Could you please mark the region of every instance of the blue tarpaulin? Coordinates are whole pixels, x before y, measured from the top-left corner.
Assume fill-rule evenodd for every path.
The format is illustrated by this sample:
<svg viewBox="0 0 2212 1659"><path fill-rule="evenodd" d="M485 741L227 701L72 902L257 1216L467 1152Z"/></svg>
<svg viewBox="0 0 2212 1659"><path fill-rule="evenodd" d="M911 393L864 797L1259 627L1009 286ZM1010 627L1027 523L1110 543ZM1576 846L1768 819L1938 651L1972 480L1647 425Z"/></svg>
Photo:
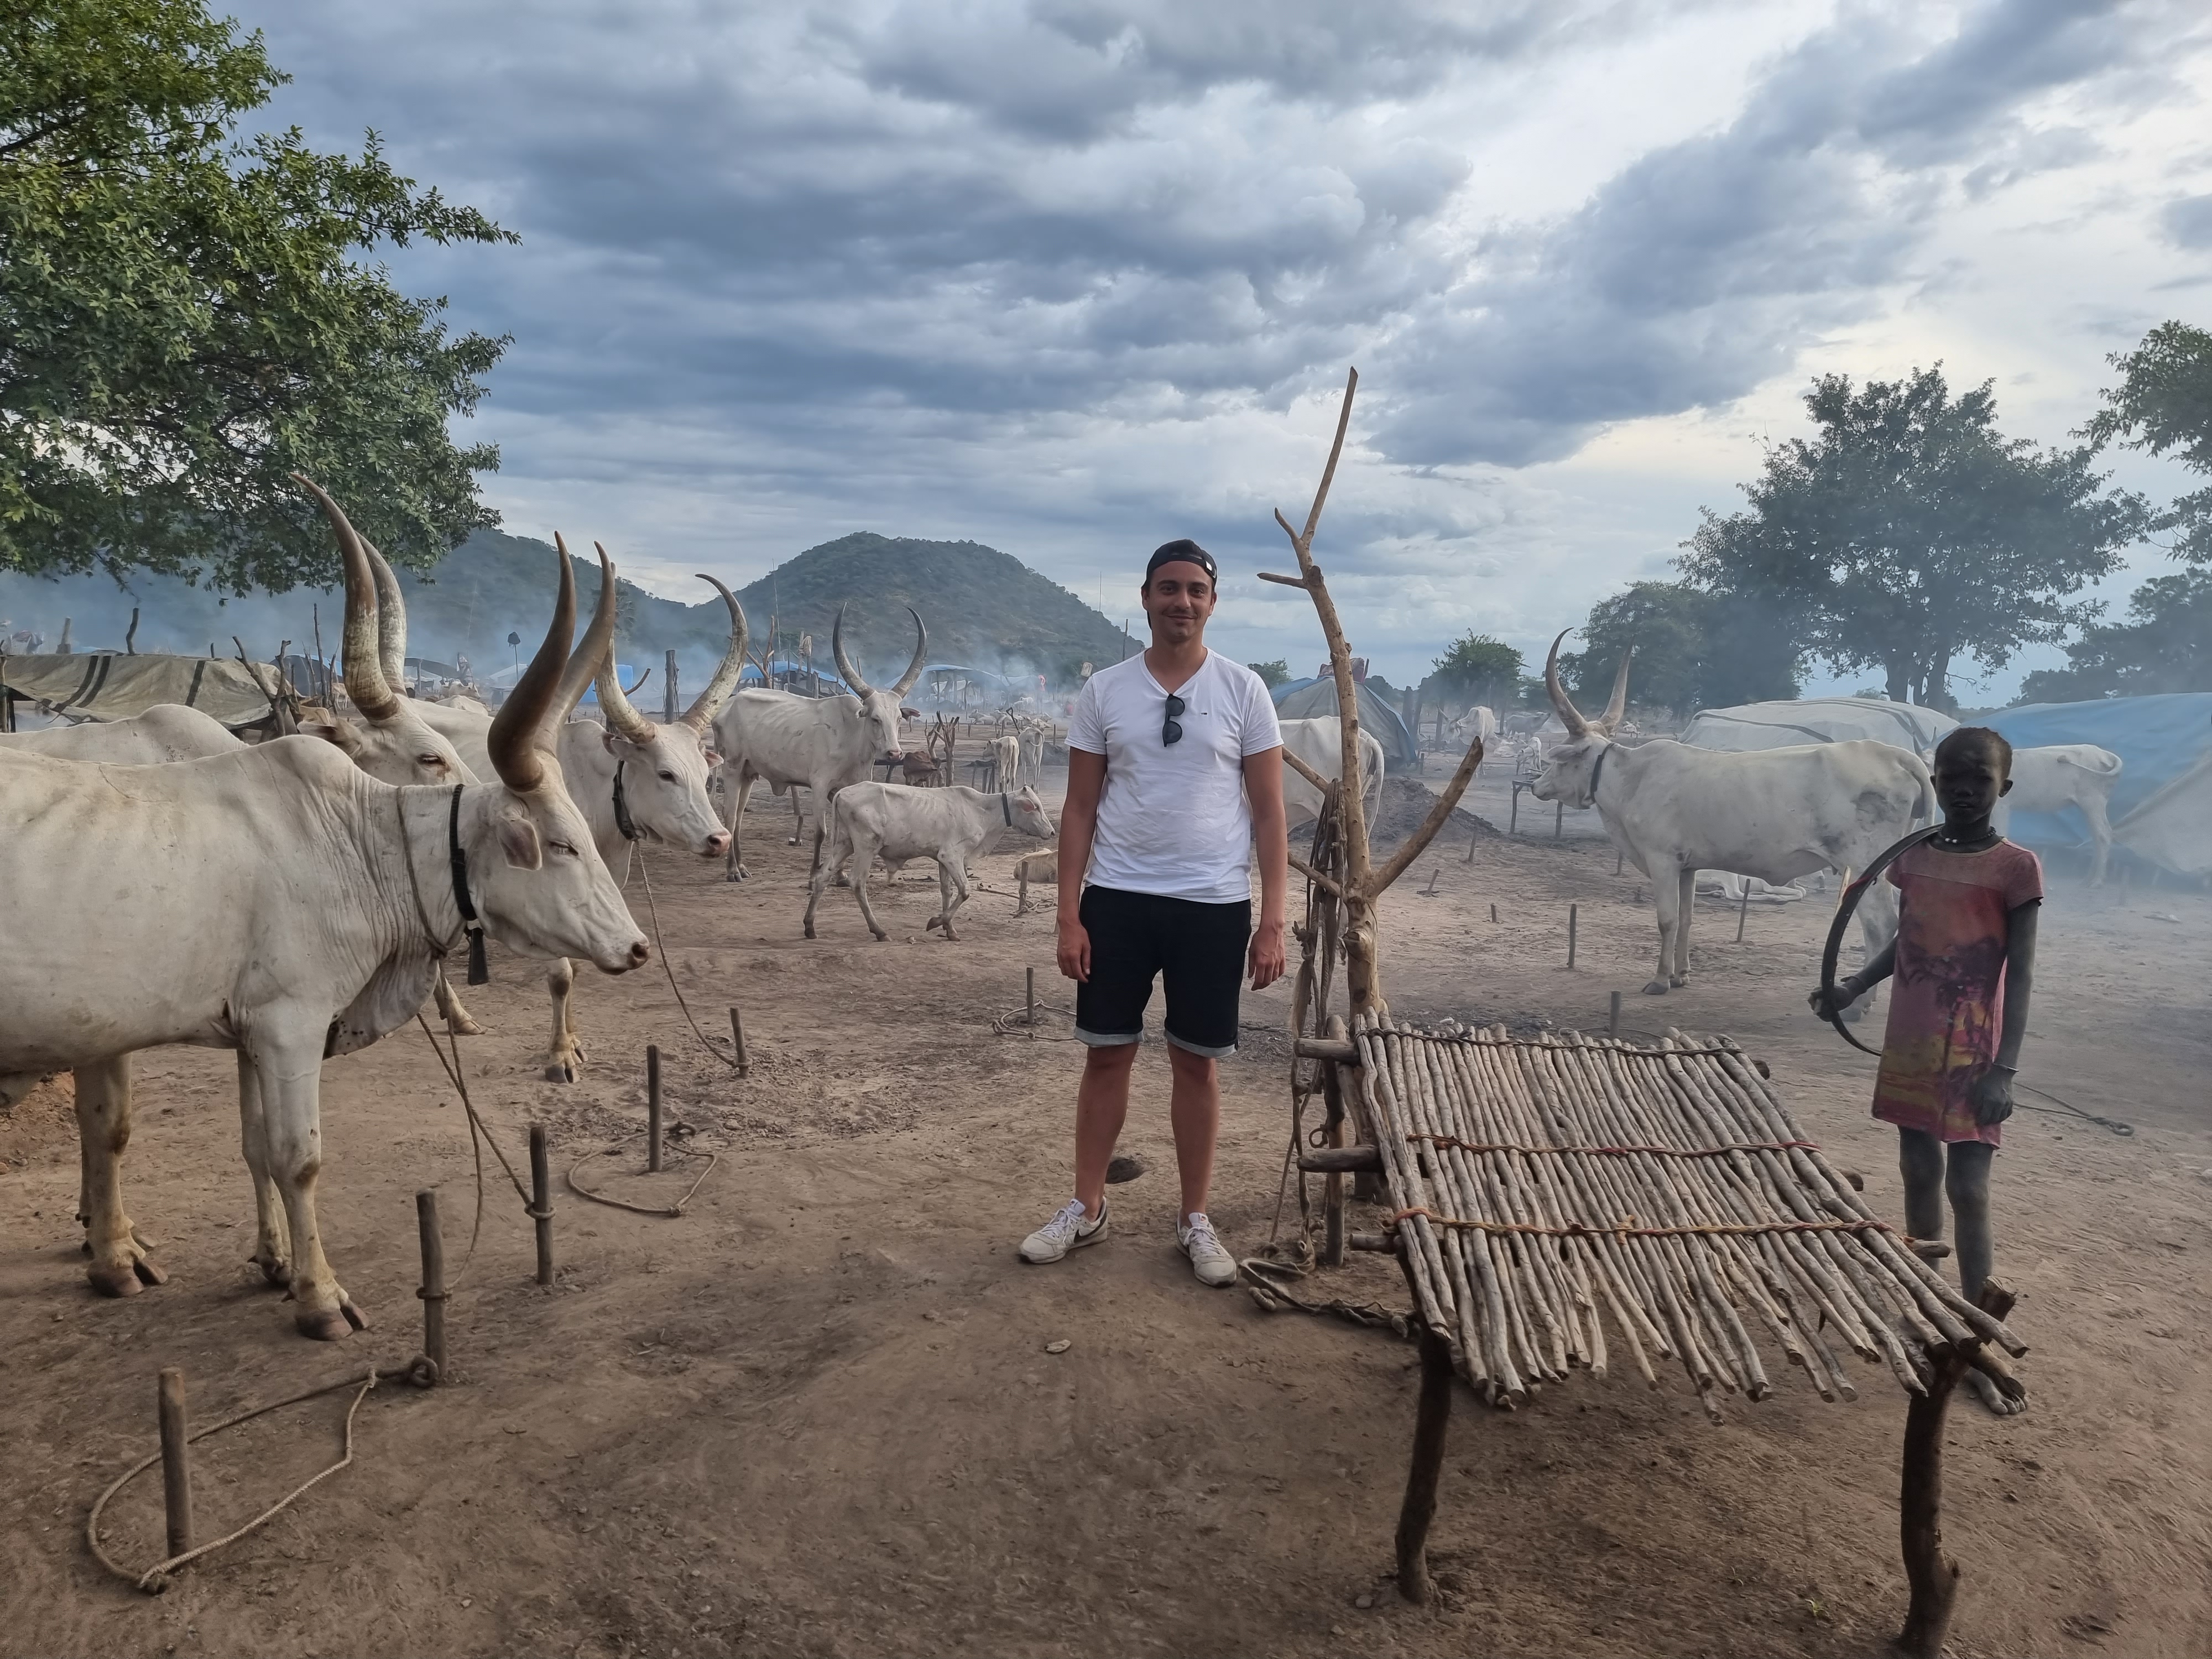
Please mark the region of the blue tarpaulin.
<svg viewBox="0 0 2212 1659"><path fill-rule="evenodd" d="M2112 790L2109 812L2116 822L2162 787L2189 770L2212 744L2212 693L2176 693L2063 703L2025 705L1980 717L1978 722L2001 732L2016 748L2079 744L2093 744L2119 756L2124 767ZM2071 809L2063 814L2015 813L2008 833L2014 839L2029 846L2074 847L2086 839L2087 827Z"/></svg>

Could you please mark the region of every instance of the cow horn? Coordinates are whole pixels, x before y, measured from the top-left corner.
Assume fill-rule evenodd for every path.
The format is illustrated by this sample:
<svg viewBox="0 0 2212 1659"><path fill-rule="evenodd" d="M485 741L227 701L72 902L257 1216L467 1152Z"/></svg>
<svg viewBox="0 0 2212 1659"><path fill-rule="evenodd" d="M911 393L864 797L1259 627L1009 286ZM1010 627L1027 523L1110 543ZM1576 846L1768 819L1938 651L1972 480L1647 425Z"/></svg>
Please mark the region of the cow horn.
<svg viewBox="0 0 2212 1659"><path fill-rule="evenodd" d="M600 550L601 589L592 619L568 659L556 694L556 725L566 720L611 659L618 600L615 569L606 555ZM564 557L568 556L564 541L556 532L556 546Z"/></svg>
<svg viewBox="0 0 2212 1659"><path fill-rule="evenodd" d="M337 535L344 574L346 605L342 638L341 671L349 696L363 718L380 725L392 719L398 710L398 699L380 666L377 638L378 611L373 572L360 538L344 514L328 494L302 474L294 473L291 477L318 501Z"/></svg>
<svg viewBox="0 0 2212 1659"><path fill-rule="evenodd" d="M917 631L917 647L908 666L894 688L894 698L902 699L911 690L918 679L924 665L927 640L926 628L917 612L909 605L909 614L915 621Z"/></svg>
<svg viewBox="0 0 2212 1659"><path fill-rule="evenodd" d="M842 625L845 605L842 604L833 624L833 656L841 677L858 694L863 696L870 696L873 690L853 665L842 643Z"/></svg>
<svg viewBox="0 0 2212 1659"><path fill-rule="evenodd" d="M394 572L375 545L363 538L362 543L374 576L378 606L378 637L381 664L386 680L396 685L405 685L407 678L404 666L408 630L408 618L402 590Z"/></svg>
<svg viewBox="0 0 2212 1659"><path fill-rule="evenodd" d="M573 570L564 551L560 557L556 611L544 641L492 721L486 741L489 757L500 778L512 790L526 794L536 791L545 780L544 750L551 746L552 731L565 711L556 713L556 702L574 626L576 604Z"/></svg>
<svg viewBox="0 0 2212 1659"><path fill-rule="evenodd" d="M600 705L609 730L637 745L649 744L658 735L653 725L635 710L621 684L611 648L599 656L594 676ZM602 605L613 584L613 568L603 545L594 543L603 570Z"/></svg>
<svg viewBox="0 0 2212 1659"><path fill-rule="evenodd" d="M749 639L748 625L740 604L723 583L713 576L701 573L701 579L708 581L722 597L732 617L732 636L726 655L704 689L681 718L684 723L703 732L726 702L738 682L745 659Z"/></svg>
<svg viewBox="0 0 2212 1659"><path fill-rule="evenodd" d="M1545 683L1549 698L1571 738L1580 738L1589 733L1590 726L1565 692L1559 677L1558 660L1560 643L1570 629L1556 636L1548 653L1545 671Z"/></svg>
<svg viewBox="0 0 2212 1659"><path fill-rule="evenodd" d="M1602 717L1594 724L1596 729L1610 737L1625 716L1626 688L1634 648L1632 645L1625 653L1617 671L1614 683L1607 705Z"/></svg>

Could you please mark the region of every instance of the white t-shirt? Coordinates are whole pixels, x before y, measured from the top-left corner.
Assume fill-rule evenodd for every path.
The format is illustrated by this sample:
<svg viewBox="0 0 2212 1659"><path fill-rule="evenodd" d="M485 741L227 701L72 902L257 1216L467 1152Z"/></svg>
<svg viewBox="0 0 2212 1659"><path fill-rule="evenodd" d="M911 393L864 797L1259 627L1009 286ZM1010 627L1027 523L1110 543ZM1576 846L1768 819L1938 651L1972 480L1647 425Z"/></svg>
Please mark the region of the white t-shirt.
<svg viewBox="0 0 2212 1659"><path fill-rule="evenodd" d="M1277 714L1264 684L1254 672L1211 650L1199 671L1175 693L1185 705L1179 742L1163 744L1168 692L1153 678L1140 654L1094 673L1080 691L1071 723L1068 746L1106 757L1106 770L1087 878L1092 885L1207 902L1249 901L1252 821L1241 769L1245 758L1282 744Z"/></svg>

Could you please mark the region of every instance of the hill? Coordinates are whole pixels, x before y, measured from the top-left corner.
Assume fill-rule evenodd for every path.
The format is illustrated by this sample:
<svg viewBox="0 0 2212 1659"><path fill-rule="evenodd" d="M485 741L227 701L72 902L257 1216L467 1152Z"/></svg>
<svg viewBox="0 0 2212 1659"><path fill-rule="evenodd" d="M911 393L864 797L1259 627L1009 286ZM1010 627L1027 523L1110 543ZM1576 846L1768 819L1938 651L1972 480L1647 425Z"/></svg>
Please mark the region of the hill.
<svg viewBox="0 0 2212 1659"><path fill-rule="evenodd" d="M895 678L912 651L911 604L929 628L929 660L1047 676L1055 684L1073 684L1079 663L1117 661L1125 649L1120 629L1073 594L1004 552L972 542L939 542L857 532L803 551L738 592L752 629L755 653L765 651L772 615L787 656L811 633L817 665L830 669L830 632L839 603L848 600L848 647L870 679ZM172 577L140 575L124 591L100 574L49 580L0 572L0 634L33 628L54 648L66 616L77 648L121 648L133 605L142 607L138 650L199 653L213 643L228 656L234 632L258 656L270 654L281 637L309 642L319 609L325 648L335 654L343 602L334 590L227 598ZM519 633L524 657L542 634L547 613L550 544L494 531L478 531L430 573L400 572L410 616L410 651L443 662L465 653L480 674L510 665L516 654L506 635ZM684 685L696 687L726 642L726 611L703 583L696 605L655 596L622 580L617 653L625 664L657 666L665 650L678 650ZM587 556L573 559L585 605L597 591L597 562Z"/></svg>

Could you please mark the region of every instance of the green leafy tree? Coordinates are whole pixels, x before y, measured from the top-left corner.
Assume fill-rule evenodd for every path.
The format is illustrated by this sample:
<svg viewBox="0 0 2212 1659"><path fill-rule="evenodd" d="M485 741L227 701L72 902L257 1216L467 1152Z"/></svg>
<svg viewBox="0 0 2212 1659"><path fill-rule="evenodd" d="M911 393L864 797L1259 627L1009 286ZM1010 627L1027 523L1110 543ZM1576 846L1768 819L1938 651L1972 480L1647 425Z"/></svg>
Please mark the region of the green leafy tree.
<svg viewBox="0 0 2212 1659"><path fill-rule="evenodd" d="M2212 572L2192 570L2151 580L2131 595L2125 623L2090 625L2067 648L2069 662L2066 668L2035 672L2024 679L2021 701L2027 702L2080 701L2100 697L2170 692L2212 691Z"/></svg>
<svg viewBox="0 0 2212 1659"><path fill-rule="evenodd" d="M2124 446L2164 457L2171 452L2191 472L2212 477L2212 332L2171 320L2151 331L2134 352L2114 354L2108 361L2123 373L2122 385L2101 393L2107 406L2092 420L2083 434L2098 446L2120 440ZM2197 562L2212 562L2212 486L2180 496L2149 522L2151 532L2175 533L2174 556Z"/></svg>
<svg viewBox="0 0 2212 1659"><path fill-rule="evenodd" d="M2114 568L2149 518L2140 497L2105 490L2090 447L2046 451L1999 434L1990 383L1953 398L1939 366L1893 382L1869 381L1861 389L1840 374L1820 379L1804 401L1819 432L1770 448L1761 478L1745 487L1750 510L1723 519L1709 511L1680 563L1693 585L1761 601L1801 626L1800 646L1842 671L1880 665L1891 698L1950 707L1949 678L1961 656L2000 668L2023 643L2054 641L2098 615L2100 605L2067 599Z"/></svg>
<svg viewBox="0 0 2212 1659"><path fill-rule="evenodd" d="M1595 605L1582 631L1585 647L1579 653L1561 653L1561 676L1580 705L1602 708L1625 652L1634 647L1629 695L1637 704L1659 705L1684 716L1700 708L1794 698L1799 694L1800 666L1791 627L1757 597L1701 590L1685 582L1644 581Z"/></svg>
<svg viewBox="0 0 2212 1659"><path fill-rule="evenodd" d="M1437 696L1494 707L1510 702L1517 695L1525 666L1522 652L1487 635L1471 633L1452 642L1435 662L1430 684Z"/></svg>
<svg viewBox="0 0 2212 1659"><path fill-rule="evenodd" d="M1293 678L1286 660L1276 659L1272 661L1251 663L1246 665L1261 678L1265 685L1271 690Z"/></svg>
<svg viewBox="0 0 2212 1659"><path fill-rule="evenodd" d="M427 565L495 516L477 501L474 474L497 466L495 448L453 445L447 421L473 410L506 340L445 331L441 301L409 298L356 253L386 244L513 241L486 217L392 172L372 132L359 159L309 150L296 131L239 137L236 125L286 78L267 62L260 36L211 17L199 0L0 0L0 567L48 573L139 566L205 576L232 590L328 581L336 565L325 528L286 476L295 468L319 479L395 561Z"/></svg>

